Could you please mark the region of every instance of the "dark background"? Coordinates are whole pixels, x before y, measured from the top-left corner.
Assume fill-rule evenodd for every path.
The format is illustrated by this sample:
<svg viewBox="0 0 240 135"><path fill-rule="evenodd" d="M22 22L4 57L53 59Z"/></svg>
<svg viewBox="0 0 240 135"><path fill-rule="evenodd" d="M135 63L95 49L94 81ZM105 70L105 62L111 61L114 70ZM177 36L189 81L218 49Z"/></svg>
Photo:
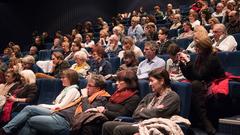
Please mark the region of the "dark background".
<svg viewBox="0 0 240 135"><path fill-rule="evenodd" d="M28 49L29 43L30 45L31 35L34 30L38 30L40 32L47 31L51 34L60 29L64 33L70 33L72 28L79 22L82 22L86 20L96 20L96 18L100 16L107 20L114 16L119 12L129 12L142 6L148 11L152 10L153 6L156 4L160 4L162 9L164 9L167 3L171 2L174 6L174 8L178 8L178 5L191 4L193 0L142 0L31 0L0 0L0 53L3 53L3 49L9 41L13 41L21 45L24 50Z"/></svg>

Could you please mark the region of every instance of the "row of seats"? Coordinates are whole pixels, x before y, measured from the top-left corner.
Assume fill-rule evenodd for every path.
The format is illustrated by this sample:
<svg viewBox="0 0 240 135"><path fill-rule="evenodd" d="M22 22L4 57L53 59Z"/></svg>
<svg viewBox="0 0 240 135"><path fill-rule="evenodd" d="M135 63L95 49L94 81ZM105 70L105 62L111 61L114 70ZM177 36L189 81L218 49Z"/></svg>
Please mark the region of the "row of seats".
<svg viewBox="0 0 240 135"><path fill-rule="evenodd" d="M38 92L38 99L36 103L36 104L40 104L43 103L48 104L52 103L52 102L61 91L63 88L60 79L37 79ZM180 115L186 118L189 118L191 102L191 96L192 92L191 87L191 83L173 82L171 84L171 88L180 96L181 102L180 106L181 110L180 111ZM240 82L230 81L229 86L230 91L229 92L229 96L231 97L232 103L231 110L229 110L229 114L235 115L240 113L240 105L239 107L240 99L240 90L239 92L240 86ZM138 81L139 87L139 94L141 98L142 98L152 90L149 86L149 82L146 80L140 80ZM113 94L116 88L116 84L113 82L108 80L106 83L106 90L111 94ZM80 89L85 88L87 84L87 80L83 78L79 80L79 85ZM188 132L188 128L180 125L181 127L184 131L184 133Z"/></svg>

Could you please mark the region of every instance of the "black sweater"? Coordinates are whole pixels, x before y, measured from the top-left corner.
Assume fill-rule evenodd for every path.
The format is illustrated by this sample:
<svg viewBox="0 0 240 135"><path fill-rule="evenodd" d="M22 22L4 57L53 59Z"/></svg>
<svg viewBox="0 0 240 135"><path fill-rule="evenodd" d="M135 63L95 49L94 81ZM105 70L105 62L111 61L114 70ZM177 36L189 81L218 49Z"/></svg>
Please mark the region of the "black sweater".
<svg viewBox="0 0 240 135"><path fill-rule="evenodd" d="M225 76L224 71L224 70L218 57L214 54L210 54L209 56L204 56L206 57L201 56L197 56L196 60L194 61L195 62L191 61L185 64L181 63L180 62L180 67L183 74L188 80L192 81L194 80L203 81L207 83L209 83L215 79L220 78Z"/></svg>

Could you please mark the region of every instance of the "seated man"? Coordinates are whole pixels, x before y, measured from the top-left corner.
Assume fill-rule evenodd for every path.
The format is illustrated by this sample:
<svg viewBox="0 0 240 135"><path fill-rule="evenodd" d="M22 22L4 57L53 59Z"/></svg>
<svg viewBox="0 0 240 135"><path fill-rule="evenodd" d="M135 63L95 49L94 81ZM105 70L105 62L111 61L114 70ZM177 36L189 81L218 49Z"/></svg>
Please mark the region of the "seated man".
<svg viewBox="0 0 240 135"><path fill-rule="evenodd" d="M214 41L213 46L215 50L215 51L219 51L223 52L230 51L228 52L236 51L237 43L235 39L232 35L227 35L226 31L226 27L222 24L215 24L213 27L214 38L213 41Z"/></svg>
<svg viewBox="0 0 240 135"><path fill-rule="evenodd" d="M146 41L144 50L145 56L146 59L140 63L138 67L137 72L138 79L146 79L148 78L148 74L154 69L159 68L164 68L165 66L165 61L157 56L157 47L156 42L147 42Z"/></svg>

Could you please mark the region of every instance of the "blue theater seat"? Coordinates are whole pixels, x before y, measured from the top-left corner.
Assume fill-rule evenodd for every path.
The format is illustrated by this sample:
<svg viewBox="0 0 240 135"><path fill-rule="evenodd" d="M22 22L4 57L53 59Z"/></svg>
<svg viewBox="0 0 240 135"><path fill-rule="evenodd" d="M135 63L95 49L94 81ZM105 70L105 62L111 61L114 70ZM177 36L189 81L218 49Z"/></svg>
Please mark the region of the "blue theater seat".
<svg viewBox="0 0 240 135"><path fill-rule="evenodd" d="M226 71L231 73L235 75L240 75L240 51L236 51L238 52L229 52L226 58L226 59L225 63L227 67L226 66Z"/></svg>
<svg viewBox="0 0 240 135"><path fill-rule="evenodd" d="M186 38L182 39L179 39L173 40L179 47L183 49L187 49L188 45L192 42L192 39Z"/></svg>
<svg viewBox="0 0 240 135"><path fill-rule="evenodd" d="M120 58L118 57L111 57L106 59L111 63L112 67L112 72L114 75L119 68L120 66Z"/></svg>
<svg viewBox="0 0 240 135"><path fill-rule="evenodd" d="M62 91L63 87L60 79L37 79L38 95L37 105L38 104L50 104L54 101L58 94Z"/></svg>
<svg viewBox="0 0 240 135"><path fill-rule="evenodd" d="M50 60L51 58L51 52L52 54L51 50L40 50L38 54L38 60Z"/></svg>
<svg viewBox="0 0 240 135"><path fill-rule="evenodd" d="M234 37L237 42L238 46L237 44L237 50L240 50L240 33L235 33L237 34L233 34Z"/></svg>

